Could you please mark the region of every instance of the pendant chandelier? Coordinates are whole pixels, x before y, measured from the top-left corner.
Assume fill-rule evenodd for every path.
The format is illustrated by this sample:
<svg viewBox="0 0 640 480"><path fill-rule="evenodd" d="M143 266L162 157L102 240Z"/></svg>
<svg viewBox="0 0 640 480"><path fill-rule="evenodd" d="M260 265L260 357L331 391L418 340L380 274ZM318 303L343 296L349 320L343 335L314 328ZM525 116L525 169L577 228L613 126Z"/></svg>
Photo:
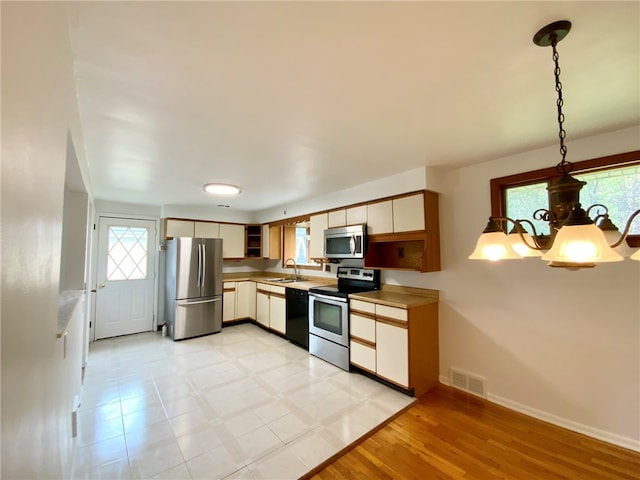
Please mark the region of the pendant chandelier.
<svg viewBox="0 0 640 480"><path fill-rule="evenodd" d="M537 209L532 217L549 223L550 232L548 236L538 235L532 222L525 219L512 219L508 217L490 217L487 226L479 238L470 259L495 261L503 259L518 259L531 256L538 256L552 267L559 267L572 270L593 267L598 263L623 261L623 257L617 250L622 251L626 246L625 240L632 222L640 213L640 209L631 214L621 234L609 218L607 207L601 204L592 205L585 212L580 203L580 191L586 183L571 176L572 164L566 160L567 149L564 143L565 138L562 89L560 79L559 56L556 49L557 45L570 31L571 22L563 20L545 26L534 35L533 42L539 46L551 46L553 51L555 85L558 96L557 107L561 160L556 167L559 177L550 182L548 189L549 208ZM640 249L629 258L640 261ZM513 226L507 236L507 225ZM593 212L594 219L588 215Z"/></svg>

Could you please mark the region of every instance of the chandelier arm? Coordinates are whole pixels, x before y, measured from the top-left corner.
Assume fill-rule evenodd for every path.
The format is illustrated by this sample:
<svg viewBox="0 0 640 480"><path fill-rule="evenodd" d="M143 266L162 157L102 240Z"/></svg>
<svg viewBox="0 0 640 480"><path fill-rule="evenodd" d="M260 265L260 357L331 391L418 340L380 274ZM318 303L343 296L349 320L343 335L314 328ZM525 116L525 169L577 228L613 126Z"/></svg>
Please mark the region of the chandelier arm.
<svg viewBox="0 0 640 480"><path fill-rule="evenodd" d="M608 207L602 204L593 204L586 209L586 213L589 217L592 209L595 208L599 207L603 209L604 209L604 213L598 213L598 214L594 219L594 223L596 222L595 221L606 216L608 216L609 210L608 212Z"/></svg>
<svg viewBox="0 0 640 480"><path fill-rule="evenodd" d="M639 209L634 212L631 215L627 221L627 222L619 240L609 247L614 248L622 244L622 243L626 238L630 230L633 221L639 214L640 216L640 209Z"/></svg>
<svg viewBox="0 0 640 480"><path fill-rule="evenodd" d="M515 222L518 227L517 229L524 243L530 248L534 250L543 250L544 248L540 241L540 237L536 230L535 225L530 221L526 219L519 219L515 221ZM522 227L519 223L524 223L528 224L531 228L533 233L531 236L534 241L535 245L536 246L532 246L528 244L522 232L521 233Z"/></svg>
<svg viewBox="0 0 640 480"><path fill-rule="evenodd" d="M507 222L511 222L515 226L516 230L524 244L528 247L534 250L540 250L544 249L540 247L538 236L533 223L528 220L524 219L517 219L515 220L509 217L504 216L502 217L490 217L495 221ZM535 245L533 246L529 245L523 233L527 231L521 226L522 221L528 223L532 228L534 233L532 237L534 241Z"/></svg>

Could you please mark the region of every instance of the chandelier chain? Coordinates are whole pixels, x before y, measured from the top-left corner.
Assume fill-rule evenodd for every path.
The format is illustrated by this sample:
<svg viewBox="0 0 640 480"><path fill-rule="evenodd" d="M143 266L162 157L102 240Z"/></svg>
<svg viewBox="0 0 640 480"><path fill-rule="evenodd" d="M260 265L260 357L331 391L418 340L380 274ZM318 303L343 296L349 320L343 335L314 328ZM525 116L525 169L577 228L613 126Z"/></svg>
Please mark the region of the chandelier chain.
<svg viewBox="0 0 640 480"><path fill-rule="evenodd" d="M564 143L566 133L563 127L564 117L562 110L563 105L562 86L560 79L559 55L556 48L557 44L557 39L555 34L552 39L553 58L555 66L554 70L555 84L556 91L558 95L557 102L557 117L559 128L560 152L563 158L556 168L563 174L566 174L572 171L573 167L571 163L566 161L567 148Z"/></svg>

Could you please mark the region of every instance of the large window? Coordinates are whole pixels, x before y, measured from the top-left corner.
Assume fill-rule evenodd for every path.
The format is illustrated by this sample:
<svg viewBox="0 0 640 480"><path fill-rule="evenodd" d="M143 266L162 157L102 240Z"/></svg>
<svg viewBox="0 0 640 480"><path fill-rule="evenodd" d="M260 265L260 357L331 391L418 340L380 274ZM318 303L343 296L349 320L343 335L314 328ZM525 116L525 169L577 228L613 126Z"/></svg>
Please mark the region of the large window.
<svg viewBox="0 0 640 480"><path fill-rule="evenodd" d="M620 230L624 228L626 221L632 213L640 207L640 151L622 154L575 163L572 176L587 183L581 191L580 199L584 209L598 202L607 206L611 220ZM492 216L506 216L516 219L527 219L533 221L538 234L549 234L549 227L546 222L533 220L532 216L534 211L541 208L548 208L547 186L550 180L558 175L554 167L491 180L492 208ZM640 219L632 223L628 243L632 246L640 246Z"/></svg>

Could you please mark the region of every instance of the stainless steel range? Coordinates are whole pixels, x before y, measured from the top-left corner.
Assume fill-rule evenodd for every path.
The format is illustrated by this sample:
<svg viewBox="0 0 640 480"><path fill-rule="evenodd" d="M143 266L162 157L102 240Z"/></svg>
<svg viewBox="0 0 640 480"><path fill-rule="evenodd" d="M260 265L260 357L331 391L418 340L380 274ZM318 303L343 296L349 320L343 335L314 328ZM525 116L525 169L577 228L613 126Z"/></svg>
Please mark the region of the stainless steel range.
<svg viewBox="0 0 640 480"><path fill-rule="evenodd" d="M349 294L380 289L380 278L378 270L347 267L339 267L337 273L338 282L337 287L315 287L309 289L309 352L345 370L349 371Z"/></svg>

